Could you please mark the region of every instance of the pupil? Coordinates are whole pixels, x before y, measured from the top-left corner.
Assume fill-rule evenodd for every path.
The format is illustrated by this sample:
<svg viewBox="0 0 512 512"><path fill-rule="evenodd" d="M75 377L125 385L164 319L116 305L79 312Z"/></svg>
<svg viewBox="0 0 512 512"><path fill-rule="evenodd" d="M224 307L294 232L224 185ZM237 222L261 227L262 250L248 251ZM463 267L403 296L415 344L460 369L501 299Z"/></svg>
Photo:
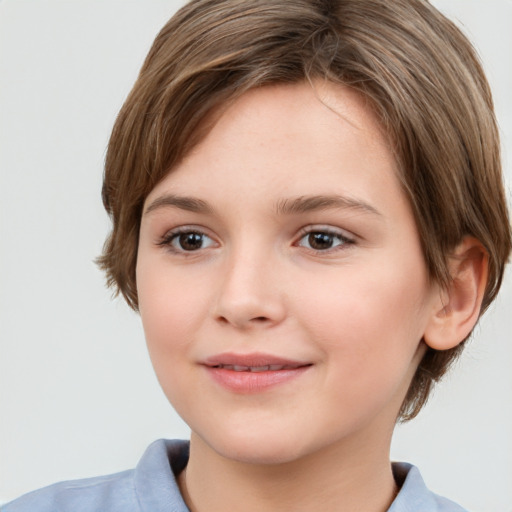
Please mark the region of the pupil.
<svg viewBox="0 0 512 512"><path fill-rule="evenodd" d="M202 245L202 240L203 236L198 233L184 233L179 235L179 243L182 249L190 251L200 249Z"/></svg>
<svg viewBox="0 0 512 512"><path fill-rule="evenodd" d="M332 247L333 241L333 236L329 234L325 233L321 233L317 232L318 233L311 233L308 238L309 238L309 242L310 246L314 249L328 249Z"/></svg>

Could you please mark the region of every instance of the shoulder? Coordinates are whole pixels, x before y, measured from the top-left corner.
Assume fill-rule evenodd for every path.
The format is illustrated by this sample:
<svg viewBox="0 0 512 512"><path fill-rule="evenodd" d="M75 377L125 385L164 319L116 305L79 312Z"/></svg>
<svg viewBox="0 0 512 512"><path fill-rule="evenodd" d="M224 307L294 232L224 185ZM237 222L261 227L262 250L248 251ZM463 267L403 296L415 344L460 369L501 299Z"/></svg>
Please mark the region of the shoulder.
<svg viewBox="0 0 512 512"><path fill-rule="evenodd" d="M404 463L393 463L393 470L395 479L400 487L399 493L388 511L389 512L428 512L468 512L457 504L450 500L440 496L434 493L427 488L417 467Z"/></svg>
<svg viewBox="0 0 512 512"><path fill-rule="evenodd" d="M3 507L1 512L57 512L71 510L82 512L105 510L113 511L123 510L129 511L138 510L129 504L136 502L133 484L133 470L108 476L63 482L58 483L27 494Z"/></svg>
<svg viewBox="0 0 512 512"><path fill-rule="evenodd" d="M188 443L181 441L169 441L159 440L149 446L135 469L111 475L58 483L27 494L2 507L0 512L148 512L172 511L180 512L188 512L181 496L174 475L179 473L188 462Z"/></svg>

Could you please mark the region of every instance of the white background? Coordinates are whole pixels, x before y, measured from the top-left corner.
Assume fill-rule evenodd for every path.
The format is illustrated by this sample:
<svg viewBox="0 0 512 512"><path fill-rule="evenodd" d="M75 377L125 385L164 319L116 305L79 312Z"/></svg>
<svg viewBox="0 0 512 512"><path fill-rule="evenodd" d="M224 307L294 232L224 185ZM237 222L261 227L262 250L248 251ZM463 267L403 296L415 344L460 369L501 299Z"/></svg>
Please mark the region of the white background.
<svg viewBox="0 0 512 512"><path fill-rule="evenodd" d="M0 502L9 500L24 492L59 480L103 474L133 467L146 446L157 437L187 437L188 430L165 400L149 365L139 319L121 300L112 300L93 261L100 251L109 226L100 201L103 158L111 126L156 33L181 3L176 1L50 0L0 0ZM466 353L418 419L397 430L392 456L419 465L429 486L474 511L512 512L512 285L510 270L499 301L484 319ZM461 22L482 55L494 92L503 139L508 189L512 180L512 0L438 0L434 4Z"/></svg>

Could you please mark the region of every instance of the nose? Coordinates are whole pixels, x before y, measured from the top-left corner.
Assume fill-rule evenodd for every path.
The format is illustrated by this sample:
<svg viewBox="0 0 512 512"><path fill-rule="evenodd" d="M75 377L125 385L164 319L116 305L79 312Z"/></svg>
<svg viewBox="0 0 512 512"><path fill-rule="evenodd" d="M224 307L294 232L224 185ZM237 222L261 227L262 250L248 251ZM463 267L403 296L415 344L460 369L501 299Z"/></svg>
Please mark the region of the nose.
<svg viewBox="0 0 512 512"><path fill-rule="evenodd" d="M263 251L239 251L225 262L225 270L220 278L220 285L215 310L215 318L221 323L230 325L242 330L258 328L267 328L281 323L286 315L285 304L278 267L274 259L267 254L262 254Z"/></svg>

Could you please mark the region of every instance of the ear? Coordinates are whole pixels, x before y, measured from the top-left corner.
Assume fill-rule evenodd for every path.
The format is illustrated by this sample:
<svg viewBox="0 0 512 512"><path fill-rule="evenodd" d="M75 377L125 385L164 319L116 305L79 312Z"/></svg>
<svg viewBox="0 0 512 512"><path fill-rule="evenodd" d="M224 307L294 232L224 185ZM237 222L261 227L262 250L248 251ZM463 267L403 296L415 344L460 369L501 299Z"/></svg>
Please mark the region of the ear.
<svg viewBox="0 0 512 512"><path fill-rule="evenodd" d="M480 242L472 237L466 237L456 248L449 258L449 267L451 279L447 289L440 290L439 301L435 304L433 314L427 326L424 336L425 343L430 347L437 350L445 350L455 347L469 335L478 320L487 281L488 271L488 253Z"/></svg>

